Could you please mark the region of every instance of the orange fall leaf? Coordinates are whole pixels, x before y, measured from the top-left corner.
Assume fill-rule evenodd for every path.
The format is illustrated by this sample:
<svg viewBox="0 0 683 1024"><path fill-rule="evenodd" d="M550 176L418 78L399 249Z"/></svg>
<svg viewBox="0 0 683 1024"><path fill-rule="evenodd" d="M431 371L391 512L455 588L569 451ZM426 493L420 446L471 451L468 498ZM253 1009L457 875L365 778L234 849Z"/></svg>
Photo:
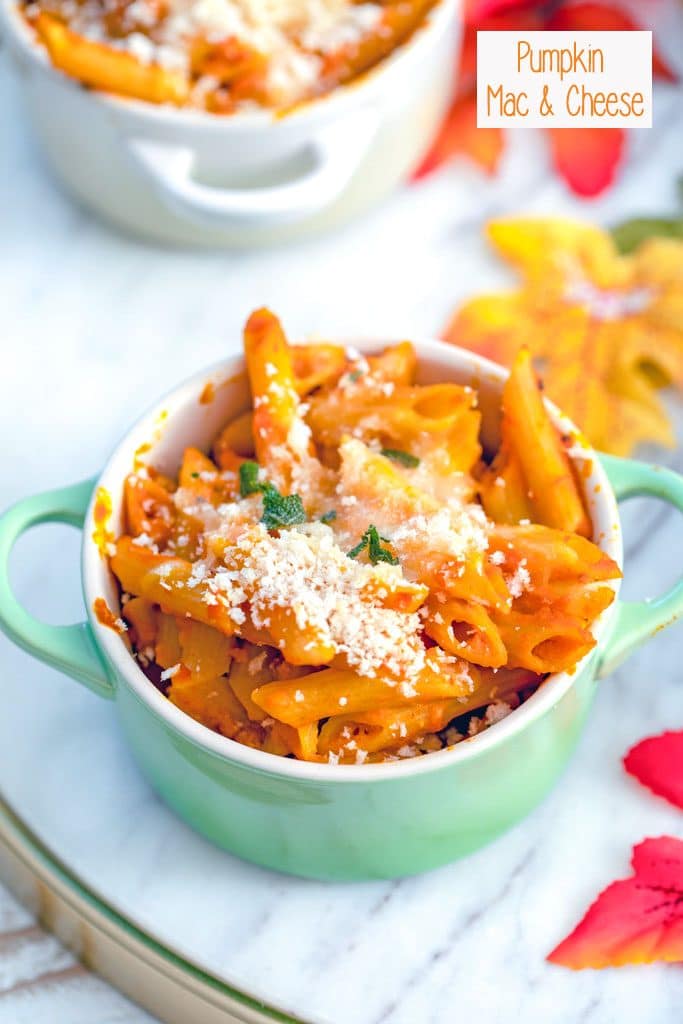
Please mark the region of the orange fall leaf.
<svg viewBox="0 0 683 1024"><path fill-rule="evenodd" d="M515 291L480 296L467 301L454 315L444 333L445 339L509 367L520 346L528 345L551 398L575 421L596 448L627 456L639 442L654 441L671 447L675 441L667 414L656 392L667 383L683 390L683 242L668 238L648 238L629 256L620 255L611 236L600 228L584 223L552 218L512 218L489 223L487 231L495 250L521 275L521 286Z"/></svg>

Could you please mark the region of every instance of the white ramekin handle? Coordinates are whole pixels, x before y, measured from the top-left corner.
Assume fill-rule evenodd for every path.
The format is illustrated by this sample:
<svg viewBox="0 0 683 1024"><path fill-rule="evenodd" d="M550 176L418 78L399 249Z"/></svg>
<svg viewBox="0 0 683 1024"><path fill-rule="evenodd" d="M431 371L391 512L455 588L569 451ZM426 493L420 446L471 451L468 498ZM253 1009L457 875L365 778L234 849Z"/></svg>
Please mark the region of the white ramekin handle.
<svg viewBox="0 0 683 1024"><path fill-rule="evenodd" d="M255 188L225 188L204 184L193 179L195 155L190 147L136 137L124 140L131 158L169 210L198 227L223 229L233 227L240 230L263 229L300 222L327 209L336 201L364 158L377 131L378 115L374 108L365 108L331 127L303 147L309 158L306 169L300 176L282 183Z"/></svg>

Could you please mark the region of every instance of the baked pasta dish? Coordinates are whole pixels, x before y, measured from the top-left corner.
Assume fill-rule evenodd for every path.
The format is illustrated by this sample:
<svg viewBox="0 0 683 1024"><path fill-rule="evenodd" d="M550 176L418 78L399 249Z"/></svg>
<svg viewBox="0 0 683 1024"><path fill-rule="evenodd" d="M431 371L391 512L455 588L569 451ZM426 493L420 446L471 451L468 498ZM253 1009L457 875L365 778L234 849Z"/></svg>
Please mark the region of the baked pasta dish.
<svg viewBox="0 0 683 1024"><path fill-rule="evenodd" d="M369 356L331 344L290 345L276 316L259 309L246 323L244 346L253 407L224 424L209 453L188 446L175 480L141 464L125 480L125 532L110 550L110 565L121 587L121 627L140 666L173 704L208 728L234 740L276 755L337 764L390 761L428 753L467 739L516 709L551 673L571 672L594 645L591 624L612 601L619 566L594 543L578 472L567 451L573 439L560 435L548 414L526 350L520 352L503 391L500 450L483 458L477 390L456 383L416 384L416 352L408 341Z"/></svg>
<svg viewBox="0 0 683 1024"><path fill-rule="evenodd" d="M328 92L374 67L413 34L437 0L209 0L27 0L22 8L55 66L87 86L151 102L195 107L223 115L251 108L285 109Z"/></svg>

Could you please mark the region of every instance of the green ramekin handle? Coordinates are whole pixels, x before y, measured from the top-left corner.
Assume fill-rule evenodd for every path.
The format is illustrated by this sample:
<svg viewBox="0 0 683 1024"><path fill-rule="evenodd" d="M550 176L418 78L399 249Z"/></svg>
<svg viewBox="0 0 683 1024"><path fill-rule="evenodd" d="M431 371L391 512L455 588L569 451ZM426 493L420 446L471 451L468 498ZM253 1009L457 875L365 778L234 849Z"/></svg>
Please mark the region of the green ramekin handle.
<svg viewBox="0 0 683 1024"><path fill-rule="evenodd" d="M85 622L66 626L56 626L42 623L31 616L16 600L9 581L9 557L16 540L27 530L42 523L51 522L63 523L82 528L94 484L92 479L68 487L51 491L26 498L7 510L0 518L0 627L12 641L39 659L80 681L99 696L110 698L114 697L114 689L98 652L89 624Z"/></svg>
<svg viewBox="0 0 683 1024"><path fill-rule="evenodd" d="M637 648L661 629L675 621L683 615L683 578L666 593L660 597L639 602L618 602L613 628L601 659L598 675L603 677L611 672ZM607 455L599 455L618 501L638 496L651 496L666 501L683 512L683 476L665 468Z"/></svg>

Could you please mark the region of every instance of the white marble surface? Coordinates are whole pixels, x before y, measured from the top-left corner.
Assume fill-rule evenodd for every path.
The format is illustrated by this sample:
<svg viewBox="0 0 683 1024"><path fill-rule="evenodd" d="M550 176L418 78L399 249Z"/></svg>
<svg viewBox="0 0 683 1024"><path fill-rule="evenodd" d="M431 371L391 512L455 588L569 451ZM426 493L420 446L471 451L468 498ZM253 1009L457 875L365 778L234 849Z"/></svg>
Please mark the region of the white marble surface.
<svg viewBox="0 0 683 1024"><path fill-rule="evenodd" d="M600 887L627 872L631 846L646 835L683 835L683 815L635 785L621 770L620 757L634 740L682 722L681 629L662 633L603 685L580 748L556 791L527 821L487 849L427 876L397 882L334 886L284 878L238 862L191 833L152 795L127 755L110 707L0 639L3 708L0 717L0 787L35 830L98 889L216 972L311 1021L333 1024L446 1024L456 1018L490 1024L518 1019L527 1024L676 1024L682 1014L683 970L661 966L574 974L546 964L544 956L575 923ZM480 242L482 219L512 210L575 213L608 222L629 213L666 210L674 204L674 179L683 167L683 92L672 88L659 90L655 129L635 140L621 185L600 202L581 205L548 175L537 140L518 136L495 182L463 166L399 197L336 237L277 252L241 255L161 251L113 234L65 199L54 187L21 124L15 89L0 56L0 159L7 185L0 195L0 321L4 371L0 376L0 433L3 455L0 507L28 493L94 474L126 425L161 391L237 346L240 326L252 307L267 303L282 315L291 333L412 335L435 333L458 298L506 279ZM5 896L0 899L0 1024L142 1024L150 1019L86 973ZM57 623L82 617L77 571L78 535L54 525L23 539L13 557L16 588L31 610ZM640 503L627 509L628 597L652 595L673 581L682 526L662 505ZM683 27L679 18L668 38L669 51L680 49Z"/></svg>

